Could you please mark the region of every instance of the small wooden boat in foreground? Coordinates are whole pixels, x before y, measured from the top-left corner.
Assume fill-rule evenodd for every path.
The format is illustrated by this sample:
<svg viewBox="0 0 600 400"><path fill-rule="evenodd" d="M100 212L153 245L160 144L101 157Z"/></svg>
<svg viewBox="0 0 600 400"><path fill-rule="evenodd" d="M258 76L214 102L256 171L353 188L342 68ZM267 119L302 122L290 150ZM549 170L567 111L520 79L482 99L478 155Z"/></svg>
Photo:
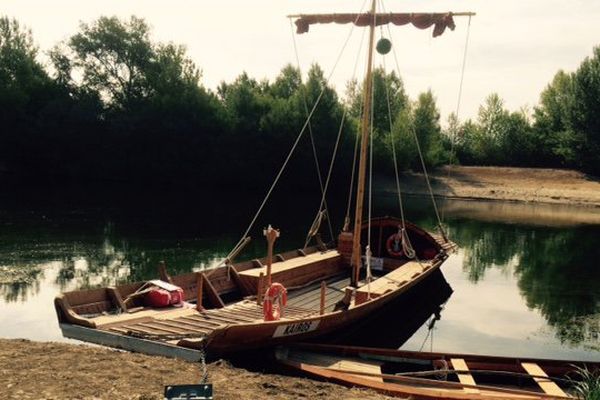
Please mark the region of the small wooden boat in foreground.
<svg viewBox="0 0 600 400"><path fill-rule="evenodd" d="M276 348L275 359L288 369L306 375L350 386L369 388L390 395L415 399L466 399L473 400L514 399L533 400L573 398L569 393L570 379L576 379L575 368L585 368L589 370L600 370L600 362L582 362L460 354L419 352L357 347L326 345L308 343Z"/></svg>

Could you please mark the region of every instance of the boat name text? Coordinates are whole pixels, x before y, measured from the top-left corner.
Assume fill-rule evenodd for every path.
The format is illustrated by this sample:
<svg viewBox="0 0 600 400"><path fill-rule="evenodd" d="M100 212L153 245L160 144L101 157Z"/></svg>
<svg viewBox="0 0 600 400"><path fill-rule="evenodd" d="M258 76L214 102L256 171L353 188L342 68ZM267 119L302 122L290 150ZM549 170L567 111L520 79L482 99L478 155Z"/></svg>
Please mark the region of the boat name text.
<svg viewBox="0 0 600 400"><path fill-rule="evenodd" d="M320 320L316 320L312 321L308 321L291 324L278 326L274 332L273 337L281 337L295 335L310 332L316 330L319 324Z"/></svg>

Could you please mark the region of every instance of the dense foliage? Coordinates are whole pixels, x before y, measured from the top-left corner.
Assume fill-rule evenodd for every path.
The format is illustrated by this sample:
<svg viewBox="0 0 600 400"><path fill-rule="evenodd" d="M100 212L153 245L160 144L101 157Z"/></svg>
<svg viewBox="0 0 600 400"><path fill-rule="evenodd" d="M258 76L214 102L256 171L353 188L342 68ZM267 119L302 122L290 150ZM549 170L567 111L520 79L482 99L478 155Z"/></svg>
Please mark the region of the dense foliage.
<svg viewBox="0 0 600 400"><path fill-rule="evenodd" d="M80 26L79 31L50 51L43 65L30 32L13 19L1 17L0 26L0 174L16 177L24 182L53 179L59 181L113 180L144 183L189 182L217 185L250 185L262 187L273 179L300 131L306 128L286 174L301 186L317 185L314 155L318 156L322 175L326 172L341 124L344 133L334 174L351 166L355 139L362 110L362 85L352 81L343 100L328 83L320 67L313 64L305 80L296 68L286 65L273 81L258 81L244 73L232 82L223 82L214 92L201 85L201 73L182 46L171 43L153 42L146 21L132 16L128 21L108 16ZM434 167L450 162L469 164L569 167L600 173L600 48L596 48L574 73L559 72L542 94L534 113L507 111L498 95L492 93L480 109L477 119L461 122L451 115L447 129L442 129L434 95L429 90L411 101L406 93L400 76L377 69L374 75L374 156L377 173L393 174L392 145L396 148L401 169L421 169L414 137L418 138L426 165ZM312 113L311 124L304 127L307 114ZM320 96L319 107L311 109Z"/></svg>
<svg viewBox="0 0 600 400"><path fill-rule="evenodd" d="M600 47L596 47L591 57L586 58L574 73L559 71L541 94L539 105L535 107L532 115L526 110L511 112L504 108L502 99L496 94L491 94L480 108L476 122L469 120L461 125L451 116L447 135L454 141L458 158L462 163L477 165L499 165L576 168L594 174L600 174Z"/></svg>

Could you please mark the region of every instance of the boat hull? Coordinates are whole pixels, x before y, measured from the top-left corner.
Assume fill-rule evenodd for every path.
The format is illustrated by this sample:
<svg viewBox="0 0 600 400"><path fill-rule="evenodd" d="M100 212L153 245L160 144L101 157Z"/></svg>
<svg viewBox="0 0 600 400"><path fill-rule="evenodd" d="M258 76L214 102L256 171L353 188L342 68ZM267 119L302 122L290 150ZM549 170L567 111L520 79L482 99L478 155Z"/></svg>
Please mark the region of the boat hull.
<svg viewBox="0 0 600 400"><path fill-rule="evenodd" d="M325 335L353 324L368 317L388 304L427 278L441 267L443 262L441 259L400 290L393 291L347 310L342 310L299 320L284 320L269 322L261 322L253 324L233 325L219 331L205 341L192 339L179 341L179 346L195 349L207 348L211 356L225 355L233 352L306 340Z"/></svg>
<svg viewBox="0 0 600 400"><path fill-rule="evenodd" d="M576 368L586 368L591 371L600 371L600 363L544 359L518 358L479 355L405 351L386 349L307 343L278 348L274 353L275 359L288 370L345 385L369 388L389 395L419 399L470 399L474 400L511 399L522 399L531 400L571 398L564 386L574 378ZM475 383L475 375L483 383ZM554 382L561 382L562 389ZM394 373L402 368L402 373Z"/></svg>

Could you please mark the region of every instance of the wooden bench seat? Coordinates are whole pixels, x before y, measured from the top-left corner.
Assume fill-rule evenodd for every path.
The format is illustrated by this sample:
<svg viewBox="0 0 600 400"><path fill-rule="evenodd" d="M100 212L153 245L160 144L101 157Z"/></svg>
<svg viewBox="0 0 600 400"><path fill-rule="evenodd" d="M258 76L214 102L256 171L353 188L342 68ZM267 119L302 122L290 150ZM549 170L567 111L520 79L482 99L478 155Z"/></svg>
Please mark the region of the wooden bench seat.
<svg viewBox="0 0 600 400"><path fill-rule="evenodd" d="M381 277L372 281L369 286L366 284L356 290L355 304L358 305L367 301L371 298L376 298L395 290L409 283L425 271L432 267L430 262L420 262L410 261Z"/></svg>
<svg viewBox="0 0 600 400"><path fill-rule="evenodd" d="M547 379L543 378L548 376L544 370L540 366L535 363L524 363L526 362L520 364L528 374L535 376L534 380L546 394L553 396L564 397L568 397L566 393L553 381L548 378Z"/></svg>
<svg viewBox="0 0 600 400"><path fill-rule="evenodd" d="M337 250L331 250L324 252L319 252L297 257L283 261L274 262L271 269L272 281L281 283L287 287L292 287L299 286L320 279L325 279L340 273L343 269L341 261L341 256ZM250 288L256 292L258 285L258 281L261 273L266 277L266 266L239 271L239 275L245 286Z"/></svg>
<svg viewBox="0 0 600 400"><path fill-rule="evenodd" d="M457 375L460 382L462 385L476 386L475 380L474 380L473 376L469 373L469 369L464 359L458 358L451 358L451 363L454 370L461 371L465 372L458 372ZM468 393L479 393L479 390L477 388L467 387L463 390Z"/></svg>

